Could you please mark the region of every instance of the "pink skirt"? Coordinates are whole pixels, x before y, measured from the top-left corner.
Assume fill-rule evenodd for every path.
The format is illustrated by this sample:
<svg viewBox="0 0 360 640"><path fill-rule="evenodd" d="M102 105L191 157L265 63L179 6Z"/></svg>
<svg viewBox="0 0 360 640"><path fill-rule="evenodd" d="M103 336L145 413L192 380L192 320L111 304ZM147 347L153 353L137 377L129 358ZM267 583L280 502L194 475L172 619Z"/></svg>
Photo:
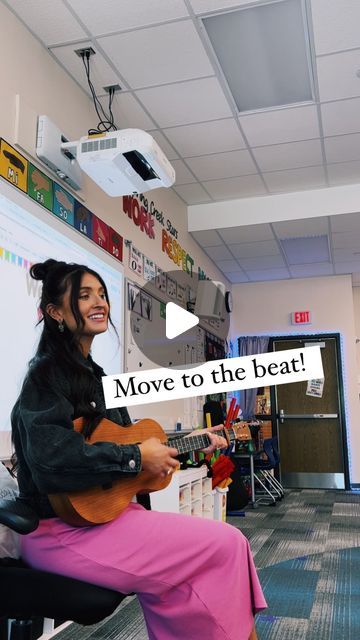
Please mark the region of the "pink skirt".
<svg viewBox="0 0 360 640"><path fill-rule="evenodd" d="M255 569L248 541L238 529L222 522L196 517L146 510L138 504L132 503L117 519L104 525L82 528L71 527L57 518L42 520L36 531L22 538L22 558L33 567L76 578L124 593L136 592L143 610L150 640L202 640L248 640L254 623L254 614L267 607Z"/></svg>

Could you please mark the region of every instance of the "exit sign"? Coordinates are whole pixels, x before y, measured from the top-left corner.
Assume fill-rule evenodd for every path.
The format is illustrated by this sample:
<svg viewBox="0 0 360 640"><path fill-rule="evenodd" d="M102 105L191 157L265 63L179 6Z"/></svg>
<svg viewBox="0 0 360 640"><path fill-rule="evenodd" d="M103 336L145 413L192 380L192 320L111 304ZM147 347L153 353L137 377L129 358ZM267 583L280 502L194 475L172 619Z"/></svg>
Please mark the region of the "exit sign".
<svg viewBox="0 0 360 640"><path fill-rule="evenodd" d="M311 324L311 312L307 310L308 311L298 311L292 312L291 317L291 323L295 325Z"/></svg>

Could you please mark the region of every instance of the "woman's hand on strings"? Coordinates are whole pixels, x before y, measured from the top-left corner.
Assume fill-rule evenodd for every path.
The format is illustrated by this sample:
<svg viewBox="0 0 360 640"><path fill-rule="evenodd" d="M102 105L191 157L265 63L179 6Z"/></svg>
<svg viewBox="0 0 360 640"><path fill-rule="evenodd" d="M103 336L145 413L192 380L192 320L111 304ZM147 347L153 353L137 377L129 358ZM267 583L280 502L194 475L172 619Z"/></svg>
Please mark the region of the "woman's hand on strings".
<svg viewBox="0 0 360 640"><path fill-rule="evenodd" d="M215 450L220 449L224 449L228 447L228 442L225 437L224 437L216 433L219 431L223 431L225 425L221 424L215 426L200 430L196 430L186 436L187 437L206 434L208 436L211 443L209 446L201 450L204 454L212 454Z"/></svg>
<svg viewBox="0 0 360 640"><path fill-rule="evenodd" d="M176 457L180 454L176 448L163 445L158 438L152 437L139 444L139 446L141 457L142 470L144 470L155 476L161 475L163 478L171 474L179 467L179 463Z"/></svg>

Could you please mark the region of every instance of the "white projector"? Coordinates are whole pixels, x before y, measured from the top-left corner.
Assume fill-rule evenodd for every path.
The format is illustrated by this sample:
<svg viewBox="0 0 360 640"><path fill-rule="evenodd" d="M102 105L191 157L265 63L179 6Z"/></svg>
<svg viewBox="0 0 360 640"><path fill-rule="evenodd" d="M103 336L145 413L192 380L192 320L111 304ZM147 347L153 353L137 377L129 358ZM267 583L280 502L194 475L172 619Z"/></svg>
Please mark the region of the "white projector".
<svg viewBox="0 0 360 640"><path fill-rule="evenodd" d="M160 187L170 187L175 181L175 172L172 166L152 136L146 132L138 129L124 129L116 131L82 137L76 142L67 142L61 145L63 151L67 150L75 157L81 169L104 191L111 197L145 192Z"/></svg>

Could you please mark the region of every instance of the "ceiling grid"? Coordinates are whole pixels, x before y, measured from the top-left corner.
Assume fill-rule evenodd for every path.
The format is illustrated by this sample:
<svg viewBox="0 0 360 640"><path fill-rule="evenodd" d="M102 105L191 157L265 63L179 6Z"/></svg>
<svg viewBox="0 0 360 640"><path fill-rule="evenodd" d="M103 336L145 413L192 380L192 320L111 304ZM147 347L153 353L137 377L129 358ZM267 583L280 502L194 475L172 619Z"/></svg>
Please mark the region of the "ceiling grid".
<svg viewBox="0 0 360 640"><path fill-rule="evenodd" d="M62 67L90 97L82 61L73 51L91 44L96 53L91 60L94 87L106 106L107 97L103 87L119 83L123 90L115 95L113 110L119 128L136 127L150 131L173 163L177 173L174 191L188 205L295 192L359 183L360 159L360 1L353 0L303 0L308 19L310 58L313 74L314 101L243 113L239 113L202 21L211 16L271 4L271 0L141 0L53 0L49 3L38 0L1 0L22 21ZM335 216L323 217L321 224L313 224L311 219L304 219L297 225L283 222L237 227L239 233L221 228L213 234L203 231L192 232L196 241L220 267L228 279L233 282L352 273L355 285L360 281L360 255L357 250L360 233L360 214L348 214L355 217L342 216L341 231L336 226ZM280 243L285 232L291 239L328 235L329 257L325 262L311 262L311 252L306 253L302 265L290 265Z"/></svg>

